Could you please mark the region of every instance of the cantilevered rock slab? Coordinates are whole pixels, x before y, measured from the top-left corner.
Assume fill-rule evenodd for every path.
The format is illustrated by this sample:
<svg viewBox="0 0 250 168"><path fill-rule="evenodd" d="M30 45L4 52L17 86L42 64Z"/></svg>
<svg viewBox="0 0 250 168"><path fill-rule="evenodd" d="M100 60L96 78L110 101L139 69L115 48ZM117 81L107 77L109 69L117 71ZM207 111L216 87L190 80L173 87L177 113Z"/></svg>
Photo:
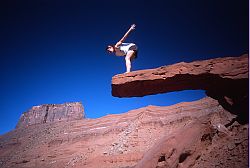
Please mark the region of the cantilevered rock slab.
<svg viewBox="0 0 250 168"><path fill-rule="evenodd" d="M248 54L245 54L239 57L225 57L199 61L189 62L191 63L182 62L171 65L159 67L154 69L142 70L132 72L125 74L121 74L115 75L112 79L112 95L116 97L139 97L147 95L177 91L186 90L196 90L198 89L215 92L220 92L224 94L221 95L227 95L225 93L229 93L234 94L233 91L242 92L246 92L248 85Z"/></svg>

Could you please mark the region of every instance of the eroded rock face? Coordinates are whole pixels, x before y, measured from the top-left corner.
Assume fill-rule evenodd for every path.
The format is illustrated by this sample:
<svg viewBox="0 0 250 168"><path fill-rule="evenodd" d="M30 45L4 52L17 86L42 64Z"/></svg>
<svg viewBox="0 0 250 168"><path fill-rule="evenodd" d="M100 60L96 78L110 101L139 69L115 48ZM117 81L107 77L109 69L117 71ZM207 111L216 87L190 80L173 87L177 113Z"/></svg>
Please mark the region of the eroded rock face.
<svg viewBox="0 0 250 168"><path fill-rule="evenodd" d="M135 71L127 74L118 74L112 78L112 95L118 97L126 97L143 96L153 94L163 93L184 90L193 90L200 89L218 93L223 94L227 94L240 95L240 98L248 89L248 55L246 54L239 57L226 57L200 61L196 61L188 63L183 62L167 66L165 66L153 69Z"/></svg>
<svg viewBox="0 0 250 168"><path fill-rule="evenodd" d="M22 114L16 128L24 127L36 124L40 124L53 122L60 121L67 121L81 119L84 117L84 110L82 104L79 102L72 102L74 103L54 104L48 104L36 106L34 106L26 112Z"/></svg>
<svg viewBox="0 0 250 168"><path fill-rule="evenodd" d="M126 74L121 74L117 75L112 78L112 96L123 97L143 96L147 95L184 90L193 90L200 89L205 90L207 95L219 101L220 105L228 111L239 116L237 119L239 123L248 123L249 109L249 73L248 54L245 54L239 57L229 57L210 59L211 60L196 61L188 63L183 62L167 66L165 66L154 69L136 71Z"/></svg>
<svg viewBox="0 0 250 168"><path fill-rule="evenodd" d="M197 101L182 103L166 107L150 106L130 111L126 113L117 115L110 115L97 119L91 119L77 120L65 122L50 122L42 124L31 125L27 128L21 127L6 134L0 137L0 167L11 168L27 167L48 168L68 167L83 168L111 168L124 167L128 168L137 167L147 167L151 168L160 167L215 167L226 167L243 168L248 167L248 124L244 125L240 125L235 119L236 115L227 112L217 101L208 97Z"/></svg>

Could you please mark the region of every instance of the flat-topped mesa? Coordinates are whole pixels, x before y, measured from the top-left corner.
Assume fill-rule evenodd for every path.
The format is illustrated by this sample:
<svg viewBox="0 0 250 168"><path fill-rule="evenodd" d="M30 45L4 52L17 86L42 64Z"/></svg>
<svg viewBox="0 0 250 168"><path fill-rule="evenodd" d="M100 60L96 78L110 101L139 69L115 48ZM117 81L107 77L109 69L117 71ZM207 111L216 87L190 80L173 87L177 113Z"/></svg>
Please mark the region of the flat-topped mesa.
<svg viewBox="0 0 250 168"><path fill-rule="evenodd" d="M124 74L118 74L112 78L112 95L116 97L138 97L142 96L175 91L188 90L196 90L198 89L205 90L211 93L218 92L222 93L222 95L231 94L238 94L242 96L248 89L248 54L245 54L239 57L228 57L211 59L207 60L190 62L191 63L182 62L175 64L152 69L135 71L130 73Z"/></svg>
<svg viewBox="0 0 250 168"><path fill-rule="evenodd" d="M55 104L46 104L42 105L34 106L26 112L24 112L21 116L17 125L16 128L25 127L30 125L48 123L60 121L67 121L83 119L85 117L84 113L84 109L82 103L78 102L71 102L73 103Z"/></svg>

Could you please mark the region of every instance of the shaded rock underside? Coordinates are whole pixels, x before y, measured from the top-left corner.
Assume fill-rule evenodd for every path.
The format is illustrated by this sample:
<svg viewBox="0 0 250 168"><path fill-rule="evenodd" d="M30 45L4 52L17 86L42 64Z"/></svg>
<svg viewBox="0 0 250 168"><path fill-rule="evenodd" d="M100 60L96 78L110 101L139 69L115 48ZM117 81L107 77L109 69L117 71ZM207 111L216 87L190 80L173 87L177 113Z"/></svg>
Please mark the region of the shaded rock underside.
<svg viewBox="0 0 250 168"><path fill-rule="evenodd" d="M196 61L189 63L183 62L167 66L165 66L154 69L136 71L126 74L121 74L117 75L112 78L112 95L118 97L124 97L143 96L153 94L163 93L175 91L186 90L194 90L199 89L206 90L210 92L218 92L224 95L231 96L236 94L241 96L248 87L248 55L246 54L239 57L231 57L219 58L208 60L200 61Z"/></svg>
<svg viewBox="0 0 250 168"><path fill-rule="evenodd" d="M143 96L147 95L184 90L205 90L207 95L219 101L220 105L228 111L239 116L237 119L240 123L248 123L249 99L249 67L248 54L245 54L239 57L229 57L210 59L211 60L196 61L188 63L183 62L154 69L136 71L126 74L121 74L117 75L112 78L112 96L123 97Z"/></svg>

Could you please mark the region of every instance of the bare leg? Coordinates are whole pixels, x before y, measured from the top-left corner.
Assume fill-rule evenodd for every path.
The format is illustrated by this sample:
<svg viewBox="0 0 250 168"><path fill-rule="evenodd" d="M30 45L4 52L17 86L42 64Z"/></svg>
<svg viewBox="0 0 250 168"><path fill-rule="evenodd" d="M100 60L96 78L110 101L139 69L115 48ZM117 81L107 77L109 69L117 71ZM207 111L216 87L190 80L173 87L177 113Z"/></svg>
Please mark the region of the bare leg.
<svg viewBox="0 0 250 168"><path fill-rule="evenodd" d="M135 52L133 50L129 50L127 53L126 57L125 55L126 67L126 73L127 73L131 71L131 59L134 55Z"/></svg>

